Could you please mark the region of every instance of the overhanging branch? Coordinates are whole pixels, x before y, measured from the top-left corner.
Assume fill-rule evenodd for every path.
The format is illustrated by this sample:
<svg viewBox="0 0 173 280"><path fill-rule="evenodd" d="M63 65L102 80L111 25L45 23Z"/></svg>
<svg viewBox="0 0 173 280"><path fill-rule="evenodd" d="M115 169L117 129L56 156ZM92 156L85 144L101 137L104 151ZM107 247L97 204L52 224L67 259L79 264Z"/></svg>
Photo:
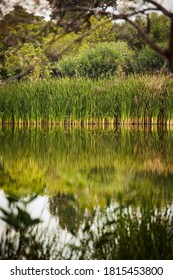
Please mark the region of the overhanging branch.
<svg viewBox="0 0 173 280"><path fill-rule="evenodd" d="M168 17L171 18L173 17L173 13L169 11L156 1L150 0L145 1L155 6L156 8L157 6L158 11L160 11Z"/></svg>
<svg viewBox="0 0 173 280"><path fill-rule="evenodd" d="M139 35L140 33L142 37L150 47L158 53L162 58L167 59L166 52L166 51L159 47L140 27L133 21L126 17L125 16L125 20L138 31Z"/></svg>

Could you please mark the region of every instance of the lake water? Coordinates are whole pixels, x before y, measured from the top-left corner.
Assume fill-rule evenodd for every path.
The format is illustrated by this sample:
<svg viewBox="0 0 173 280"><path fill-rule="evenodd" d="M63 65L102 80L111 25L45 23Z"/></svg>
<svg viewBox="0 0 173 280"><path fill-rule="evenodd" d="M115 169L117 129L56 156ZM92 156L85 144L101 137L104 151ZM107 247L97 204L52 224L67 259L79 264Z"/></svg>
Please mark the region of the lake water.
<svg viewBox="0 0 173 280"><path fill-rule="evenodd" d="M173 130L154 129L128 128L115 129L111 128L102 129L94 128L89 129L69 128L9 128L0 128L0 203L2 207L7 208L6 195L15 196L22 200L34 194L38 194L37 198L28 206L28 210L33 217L41 217L45 224L49 223L51 228L59 227L62 231L70 234L78 231L84 220L92 218L96 209L101 212L118 204L120 201L126 205L134 205L138 206L145 201L146 204L155 203L159 202L164 206L172 204L173 200ZM1 222L0 226L2 231L4 224Z"/></svg>

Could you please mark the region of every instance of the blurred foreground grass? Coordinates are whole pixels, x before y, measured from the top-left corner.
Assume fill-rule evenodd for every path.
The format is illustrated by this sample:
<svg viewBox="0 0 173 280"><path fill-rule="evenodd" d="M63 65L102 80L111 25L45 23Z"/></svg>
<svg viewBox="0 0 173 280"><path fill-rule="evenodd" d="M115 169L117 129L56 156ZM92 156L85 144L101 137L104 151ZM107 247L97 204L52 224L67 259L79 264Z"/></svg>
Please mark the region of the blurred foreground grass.
<svg viewBox="0 0 173 280"><path fill-rule="evenodd" d="M8 197L8 210L1 209L1 219L7 223L1 236L0 249L0 258L5 260L10 259L64 259L131 259L173 259L173 210L171 206L163 208L159 205L149 205L144 203L139 207L133 207L129 205L124 205L120 202L118 206L114 207L110 205L103 210L95 210L90 218L86 217L77 232L72 235L68 242L62 244L59 230L55 233L50 234L49 230L40 226L41 219L33 219L27 211L26 207L35 197L26 200L22 202L14 198Z"/></svg>

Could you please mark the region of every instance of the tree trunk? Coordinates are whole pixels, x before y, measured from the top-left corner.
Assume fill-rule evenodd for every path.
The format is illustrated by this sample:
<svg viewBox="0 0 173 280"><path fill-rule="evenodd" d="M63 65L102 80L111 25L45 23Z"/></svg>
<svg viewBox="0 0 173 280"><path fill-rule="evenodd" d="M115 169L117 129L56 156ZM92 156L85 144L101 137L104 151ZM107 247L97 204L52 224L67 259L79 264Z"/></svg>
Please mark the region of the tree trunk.
<svg viewBox="0 0 173 280"><path fill-rule="evenodd" d="M169 48L167 52L167 60L168 58L171 73L173 73L173 17L171 20L170 33L170 35Z"/></svg>

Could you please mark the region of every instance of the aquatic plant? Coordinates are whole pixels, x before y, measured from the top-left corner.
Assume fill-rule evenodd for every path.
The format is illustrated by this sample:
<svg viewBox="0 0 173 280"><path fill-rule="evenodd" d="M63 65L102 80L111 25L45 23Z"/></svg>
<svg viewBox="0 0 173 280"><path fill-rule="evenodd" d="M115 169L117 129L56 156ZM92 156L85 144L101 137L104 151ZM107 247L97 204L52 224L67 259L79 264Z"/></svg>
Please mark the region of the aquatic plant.
<svg viewBox="0 0 173 280"><path fill-rule="evenodd" d="M102 79L95 81L85 78L67 78L47 80L39 80L32 83L27 82L15 83L4 86L0 88L0 122L3 124L7 123L18 124L55 124L66 125L70 124L75 125L102 124L148 124L172 125L173 119L173 80L168 76L161 75L155 76L143 75L145 76L134 75L126 77L121 77L109 79Z"/></svg>

